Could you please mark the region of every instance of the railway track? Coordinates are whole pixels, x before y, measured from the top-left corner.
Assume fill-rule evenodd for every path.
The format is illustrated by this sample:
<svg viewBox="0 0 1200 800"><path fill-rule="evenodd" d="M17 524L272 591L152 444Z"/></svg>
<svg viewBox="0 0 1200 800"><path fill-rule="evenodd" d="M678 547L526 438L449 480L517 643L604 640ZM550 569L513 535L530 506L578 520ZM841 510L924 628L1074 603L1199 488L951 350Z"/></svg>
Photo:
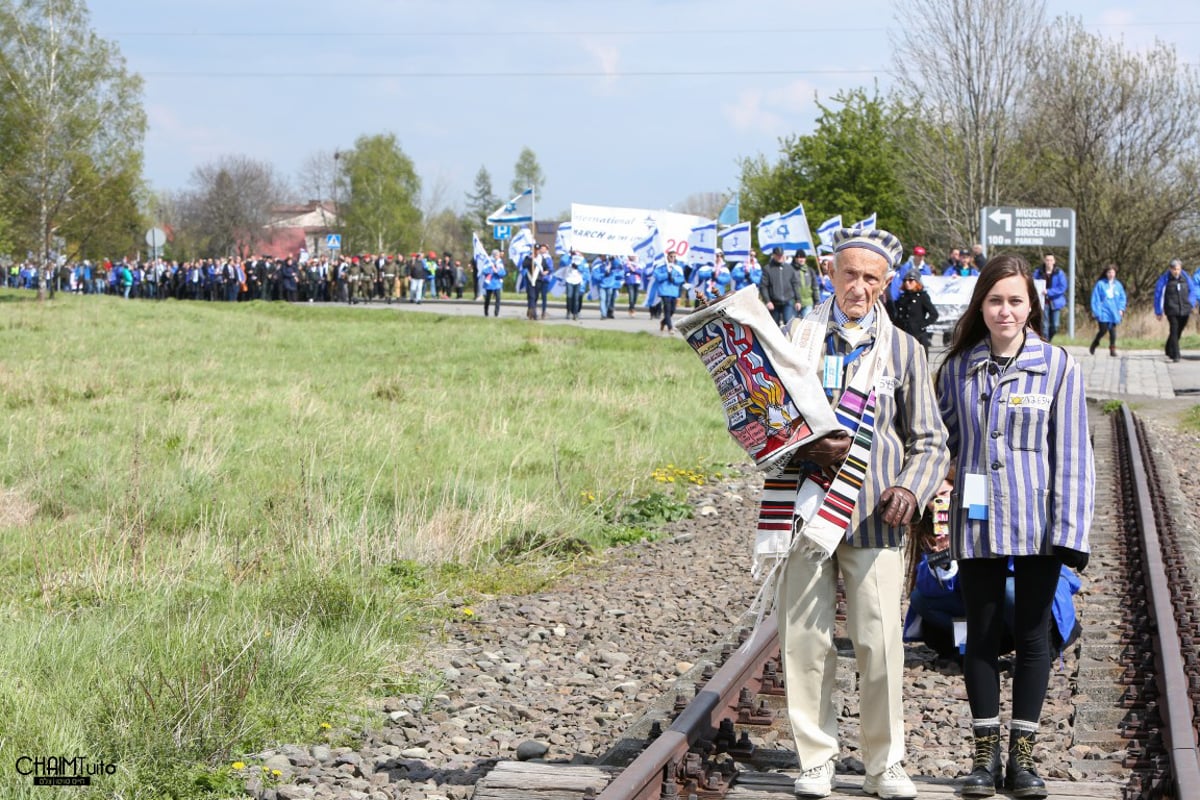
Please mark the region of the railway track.
<svg viewBox="0 0 1200 800"><path fill-rule="evenodd" d="M1069 726L1071 740L1085 756L1048 779L1049 797L1133 800L1200 800L1200 655L1200 604L1170 517L1170 505L1159 488L1157 455L1135 416L1124 405L1117 414L1092 413L1099 480L1097 521L1093 529L1093 558L1080 608L1085 631L1076 647L1067 684L1073 703L1043 725ZM693 695L668 698L595 763L578 765L501 762L475 787L475 800L547 799L648 800L728 797L732 800L766 800L790 795L797 772L783 702L774 617L769 617L753 633L745 629L706 658L708 666L695 682ZM920 797L955 797L959 774L966 771L968 749L965 740L945 757L959 768L939 775L913 775ZM834 785L834 798L862 797L860 764L844 758ZM909 720L910 750L927 743L913 728L946 723L940 719ZM918 686L918 674L906 678Z"/></svg>

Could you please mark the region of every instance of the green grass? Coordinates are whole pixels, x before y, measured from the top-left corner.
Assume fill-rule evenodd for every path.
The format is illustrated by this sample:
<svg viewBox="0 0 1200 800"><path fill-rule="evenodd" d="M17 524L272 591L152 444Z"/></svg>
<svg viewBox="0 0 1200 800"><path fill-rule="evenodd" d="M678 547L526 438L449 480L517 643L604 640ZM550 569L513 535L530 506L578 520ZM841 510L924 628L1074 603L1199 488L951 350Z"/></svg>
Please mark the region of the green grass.
<svg viewBox="0 0 1200 800"><path fill-rule="evenodd" d="M19 756L76 754L117 764L117 774L94 778L93 795L133 798L227 796L237 784L229 764L276 742L317 740L387 693L427 691L432 679L415 666L426 638L487 593L535 591L572 568L582 554L645 535L684 512L684 487L743 457L725 431L717 396L701 364L678 339L462 317L264 304L149 303L102 297L62 297L40 305L24 293L0 291L0 765L0 796L42 798L46 792L9 768Z"/></svg>

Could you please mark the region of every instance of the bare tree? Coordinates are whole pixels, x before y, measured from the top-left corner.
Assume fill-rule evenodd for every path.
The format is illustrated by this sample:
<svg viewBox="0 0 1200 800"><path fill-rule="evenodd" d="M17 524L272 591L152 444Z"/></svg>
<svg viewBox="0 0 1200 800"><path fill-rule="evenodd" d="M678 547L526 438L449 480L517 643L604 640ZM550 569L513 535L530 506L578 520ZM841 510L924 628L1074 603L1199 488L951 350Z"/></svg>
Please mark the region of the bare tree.
<svg viewBox="0 0 1200 800"><path fill-rule="evenodd" d="M196 168L193 172L186 216L197 238L205 242L203 250L206 255L250 255L267 236L266 226L272 221L271 211L287 194L287 188L270 164L239 155L225 156Z"/></svg>
<svg viewBox="0 0 1200 800"><path fill-rule="evenodd" d="M677 205L679 212L709 218L716 218L726 203L727 194L716 192L698 192L690 195Z"/></svg>
<svg viewBox="0 0 1200 800"><path fill-rule="evenodd" d="M1063 19L1042 33L1039 50L1047 55L1032 72L1023 103L1023 148L1035 170L1021 197L1032 205L1067 206L1077 210L1077 248L1085 279L1079 299L1108 263L1117 263L1131 295L1148 293L1172 256L1191 260L1200 255L1195 236L1187 236L1200 212L1200 131L1194 112L1200 105L1200 81L1195 68L1180 64L1173 47L1160 42L1145 52L1128 51L1122 44L1087 32L1077 20Z"/></svg>
<svg viewBox="0 0 1200 800"><path fill-rule="evenodd" d="M340 157L340 153L323 150L318 150L307 157L302 164L297 175L297 186L304 199L320 201L335 201Z"/></svg>
<svg viewBox="0 0 1200 800"><path fill-rule="evenodd" d="M1031 64L1035 64L1037 33L1044 25L1044 0L908 0L904 4L894 48L893 72L896 98L910 111L896 142L901 151L900 167L915 213L924 214L926 219L913 219L914 229L942 245L971 241L977 229L980 209L1006 198L1010 181L1017 179L1012 169L1017 138L1018 102Z"/></svg>

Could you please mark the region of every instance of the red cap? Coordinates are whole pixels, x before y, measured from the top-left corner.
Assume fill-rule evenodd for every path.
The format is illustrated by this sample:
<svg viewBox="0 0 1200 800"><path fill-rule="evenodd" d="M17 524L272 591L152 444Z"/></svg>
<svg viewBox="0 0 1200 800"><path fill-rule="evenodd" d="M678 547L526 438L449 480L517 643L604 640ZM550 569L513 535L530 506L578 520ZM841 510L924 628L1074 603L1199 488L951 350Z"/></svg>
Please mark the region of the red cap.
<svg viewBox="0 0 1200 800"><path fill-rule="evenodd" d="M918 255L925 256L926 252L925 248L921 246L915 246L912 251L914 255Z"/></svg>
<svg viewBox="0 0 1200 800"><path fill-rule="evenodd" d="M428 256L430 258L437 258L437 254L433 251L429 251Z"/></svg>

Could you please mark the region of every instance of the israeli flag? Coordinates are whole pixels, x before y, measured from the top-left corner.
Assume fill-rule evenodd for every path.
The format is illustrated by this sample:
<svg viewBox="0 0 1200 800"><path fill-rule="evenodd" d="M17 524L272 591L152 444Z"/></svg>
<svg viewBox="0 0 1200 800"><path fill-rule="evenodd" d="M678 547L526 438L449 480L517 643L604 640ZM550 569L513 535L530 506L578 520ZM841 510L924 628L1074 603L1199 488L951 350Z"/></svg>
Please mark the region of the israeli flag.
<svg viewBox="0 0 1200 800"><path fill-rule="evenodd" d="M786 228L781 232L782 216L778 213L772 213L759 221L757 228L758 243L760 250L767 251L777 246L784 247L784 239L786 232Z"/></svg>
<svg viewBox="0 0 1200 800"><path fill-rule="evenodd" d="M570 222L564 222L558 226L555 243L555 253L560 256L569 253L572 248L572 227Z"/></svg>
<svg viewBox="0 0 1200 800"><path fill-rule="evenodd" d="M533 189L529 188L500 207L487 217L487 225L516 225L532 223L534 198Z"/></svg>
<svg viewBox="0 0 1200 800"><path fill-rule="evenodd" d="M806 254L815 253L815 249L808 221L802 203L782 216L776 228L783 240L780 246L786 251L802 251Z"/></svg>
<svg viewBox="0 0 1200 800"><path fill-rule="evenodd" d="M854 224L852 227L856 229L867 230L872 230L876 229L877 215L874 211L870 216Z"/></svg>
<svg viewBox="0 0 1200 800"><path fill-rule="evenodd" d="M535 240L532 233L529 228L523 228L514 235L510 241L509 248L509 257L513 264L519 267L525 257L533 252Z"/></svg>
<svg viewBox="0 0 1200 800"><path fill-rule="evenodd" d="M482 244L477 234L473 234L473 255L477 266L477 270L481 271L493 265L493 261Z"/></svg>
<svg viewBox="0 0 1200 800"><path fill-rule="evenodd" d="M658 227L654 226L646 237L633 245L633 251L641 264L644 272L650 272L666 263L666 254L662 244Z"/></svg>
<svg viewBox="0 0 1200 800"><path fill-rule="evenodd" d="M817 233L821 243L827 247L832 248L833 244L833 233L842 227L842 220L840 214L823 222L817 229Z"/></svg>
<svg viewBox="0 0 1200 800"><path fill-rule="evenodd" d="M717 221L709 220L691 228L687 243L689 261L696 263L714 262L717 236Z"/></svg>
<svg viewBox="0 0 1200 800"><path fill-rule="evenodd" d="M725 259L732 262L747 260L750 256L751 246L751 223L747 221L733 226L721 233L722 243Z"/></svg>

